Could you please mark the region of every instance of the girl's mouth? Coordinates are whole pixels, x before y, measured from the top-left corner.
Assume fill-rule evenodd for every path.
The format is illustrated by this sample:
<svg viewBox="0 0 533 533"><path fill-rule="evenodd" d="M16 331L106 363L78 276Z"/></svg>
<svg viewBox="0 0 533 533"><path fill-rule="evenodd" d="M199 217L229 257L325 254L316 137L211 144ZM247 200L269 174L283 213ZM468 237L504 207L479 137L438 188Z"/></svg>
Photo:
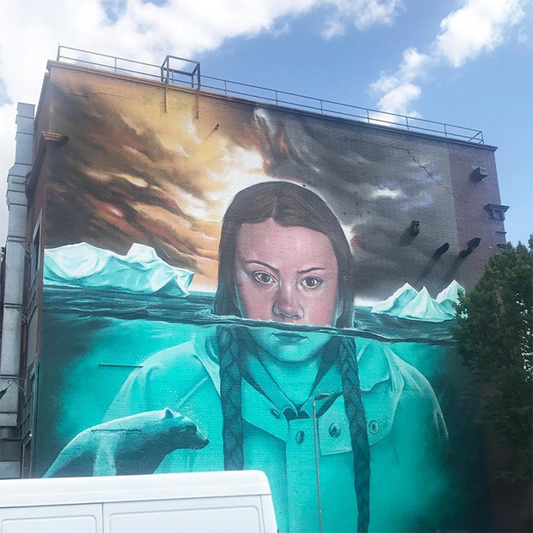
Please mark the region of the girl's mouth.
<svg viewBox="0 0 533 533"><path fill-rule="evenodd" d="M273 336L284 342L288 344L297 344L307 340L307 336L300 334L292 332L275 332L277 333L272 333L272 337Z"/></svg>

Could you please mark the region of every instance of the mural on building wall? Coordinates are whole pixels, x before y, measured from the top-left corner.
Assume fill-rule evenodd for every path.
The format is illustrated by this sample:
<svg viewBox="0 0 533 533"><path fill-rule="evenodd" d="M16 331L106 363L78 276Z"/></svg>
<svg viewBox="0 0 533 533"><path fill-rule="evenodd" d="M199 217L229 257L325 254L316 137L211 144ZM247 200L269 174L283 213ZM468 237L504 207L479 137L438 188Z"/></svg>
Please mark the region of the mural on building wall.
<svg viewBox="0 0 533 533"><path fill-rule="evenodd" d="M446 145L303 115L202 97L196 119L194 95L170 91L165 111L161 89L124 82L121 90L66 77L53 83L54 130L69 136L69 142L48 161L43 308L34 467L37 476L105 475L243 469L263 469L270 479L280 532L318 532L316 451L325 532L479 530L488 529L481 438L475 427L475 391L455 356L450 331L460 278L453 198ZM435 250L445 243L455 253L442 257Z"/></svg>

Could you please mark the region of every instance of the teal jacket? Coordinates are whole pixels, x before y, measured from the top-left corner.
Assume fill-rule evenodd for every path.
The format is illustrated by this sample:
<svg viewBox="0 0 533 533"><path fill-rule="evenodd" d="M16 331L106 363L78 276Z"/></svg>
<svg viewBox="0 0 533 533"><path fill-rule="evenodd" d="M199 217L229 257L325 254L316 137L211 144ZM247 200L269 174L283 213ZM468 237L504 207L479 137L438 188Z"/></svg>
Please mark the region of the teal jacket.
<svg viewBox="0 0 533 533"><path fill-rule="evenodd" d="M391 345L359 337L356 341L360 380L371 454L370 531L433 531L437 529L448 485L444 468L448 436L442 413L430 384L418 371L395 355ZM160 352L147 359L127 380L106 415L107 421L138 413L169 408L191 418L211 443L201 450L177 450L167 455L156 472L223 471L222 418L217 340L211 328L192 341ZM280 405L243 380L242 387L245 468L263 470L267 475L271 485L280 533L318 533L318 521L313 417L286 420ZM347 418L342 395L318 418L319 466L324 533L356 533L357 509L354 485L353 458ZM335 394L340 391L340 377L333 371L324 382L333 390L320 390L315 392Z"/></svg>

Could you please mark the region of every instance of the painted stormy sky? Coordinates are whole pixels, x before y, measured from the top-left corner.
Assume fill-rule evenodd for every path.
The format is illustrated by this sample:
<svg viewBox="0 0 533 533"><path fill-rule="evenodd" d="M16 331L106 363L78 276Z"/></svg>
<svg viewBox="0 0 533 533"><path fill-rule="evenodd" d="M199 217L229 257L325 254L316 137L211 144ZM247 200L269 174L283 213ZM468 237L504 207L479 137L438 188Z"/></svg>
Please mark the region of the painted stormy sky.
<svg viewBox="0 0 533 533"><path fill-rule="evenodd" d="M204 98L200 101L200 117L196 121L194 98L175 93L169 96L168 113L161 113L161 102L147 101L150 88L126 98L88 86L71 90L53 87L61 104L55 108L56 130L69 135L69 141L50 161L51 176L48 196L46 242L48 248L82 241L124 254L134 241L153 246L162 258L173 265L193 270L196 274L193 287L213 290L216 285L218 239L223 212L237 191L251 184L271 179L288 180L304 185L322 196L337 214L353 248L358 270L358 300L362 302L385 298L407 281L416 286L435 249L445 242L457 247L447 148L427 140L400 136L337 121L245 105ZM444 259L424 282L434 295L443 287L443 276L449 266ZM409 238L408 228L412 220L419 220L424 231L415 239Z"/></svg>

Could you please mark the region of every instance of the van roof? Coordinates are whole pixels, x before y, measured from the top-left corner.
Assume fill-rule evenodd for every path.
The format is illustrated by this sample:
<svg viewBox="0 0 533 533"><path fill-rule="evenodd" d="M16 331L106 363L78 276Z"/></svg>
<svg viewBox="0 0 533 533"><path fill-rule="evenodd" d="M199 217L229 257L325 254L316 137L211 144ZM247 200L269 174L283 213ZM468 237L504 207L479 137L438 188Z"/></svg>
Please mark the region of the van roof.
<svg viewBox="0 0 533 533"><path fill-rule="evenodd" d="M233 471L223 472L168 474L73 478L26 479L0 481L0 508L42 505L61 505L68 504L135 501L158 499L172 499L264 495L270 495L269 483L265 474L259 471Z"/></svg>

